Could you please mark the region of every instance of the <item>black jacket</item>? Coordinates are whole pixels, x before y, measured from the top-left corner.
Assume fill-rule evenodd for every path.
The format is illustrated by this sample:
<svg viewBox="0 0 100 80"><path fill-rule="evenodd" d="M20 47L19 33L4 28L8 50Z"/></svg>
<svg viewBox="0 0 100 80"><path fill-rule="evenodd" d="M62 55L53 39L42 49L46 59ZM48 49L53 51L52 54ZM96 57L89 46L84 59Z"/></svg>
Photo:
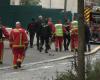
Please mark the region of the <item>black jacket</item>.
<svg viewBox="0 0 100 80"><path fill-rule="evenodd" d="M36 20L36 28L35 29L37 34L40 35L41 28L42 26L43 20L38 20L40 19Z"/></svg>
<svg viewBox="0 0 100 80"><path fill-rule="evenodd" d="M35 21L29 24L27 29L30 33L34 33L36 30L36 26Z"/></svg>
<svg viewBox="0 0 100 80"><path fill-rule="evenodd" d="M52 37L51 36L52 34L51 33L52 31L49 25L45 23L44 22L40 28L40 36L46 38Z"/></svg>

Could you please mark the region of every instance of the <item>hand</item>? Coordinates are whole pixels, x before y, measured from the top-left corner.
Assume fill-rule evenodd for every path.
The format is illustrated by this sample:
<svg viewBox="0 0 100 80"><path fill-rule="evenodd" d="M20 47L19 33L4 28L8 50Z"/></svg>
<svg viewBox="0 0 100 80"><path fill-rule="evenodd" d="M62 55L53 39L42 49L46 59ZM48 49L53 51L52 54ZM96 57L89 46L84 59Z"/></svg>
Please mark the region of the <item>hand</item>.
<svg viewBox="0 0 100 80"><path fill-rule="evenodd" d="M12 48L12 44L10 44L10 48Z"/></svg>

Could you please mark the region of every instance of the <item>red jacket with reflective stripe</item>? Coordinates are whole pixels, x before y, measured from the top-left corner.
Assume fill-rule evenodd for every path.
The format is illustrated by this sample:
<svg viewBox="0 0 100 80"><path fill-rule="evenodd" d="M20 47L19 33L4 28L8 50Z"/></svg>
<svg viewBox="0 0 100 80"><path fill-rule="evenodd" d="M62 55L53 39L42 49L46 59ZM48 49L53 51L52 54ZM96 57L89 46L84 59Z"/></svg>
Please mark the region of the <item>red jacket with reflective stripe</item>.
<svg viewBox="0 0 100 80"><path fill-rule="evenodd" d="M27 34L25 29L19 28L18 29L16 28L12 30L10 34L10 46L13 48L18 48L23 47L21 48L25 47L23 48L27 47L28 43L28 41Z"/></svg>

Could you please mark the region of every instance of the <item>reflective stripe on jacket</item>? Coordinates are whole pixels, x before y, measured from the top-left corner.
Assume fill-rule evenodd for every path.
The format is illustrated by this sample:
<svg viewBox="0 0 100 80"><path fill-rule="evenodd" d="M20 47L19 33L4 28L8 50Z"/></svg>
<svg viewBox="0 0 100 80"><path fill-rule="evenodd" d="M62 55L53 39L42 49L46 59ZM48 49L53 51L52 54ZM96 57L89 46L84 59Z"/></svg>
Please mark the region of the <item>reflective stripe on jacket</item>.
<svg viewBox="0 0 100 80"><path fill-rule="evenodd" d="M63 34L63 31L62 24L55 24L56 31L55 32L56 37L57 36L61 36L62 38Z"/></svg>

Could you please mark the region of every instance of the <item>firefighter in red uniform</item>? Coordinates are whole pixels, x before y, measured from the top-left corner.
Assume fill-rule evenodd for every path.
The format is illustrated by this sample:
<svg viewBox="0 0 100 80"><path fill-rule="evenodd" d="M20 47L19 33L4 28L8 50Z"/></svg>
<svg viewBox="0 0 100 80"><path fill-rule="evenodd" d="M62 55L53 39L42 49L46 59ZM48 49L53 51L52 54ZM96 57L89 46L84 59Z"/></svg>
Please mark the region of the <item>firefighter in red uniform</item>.
<svg viewBox="0 0 100 80"><path fill-rule="evenodd" d="M58 24L55 24L55 44L56 50L57 52L59 48L60 50L61 51L62 51L62 47L63 37L64 31L66 34L66 30L63 26L60 20L58 20Z"/></svg>
<svg viewBox="0 0 100 80"><path fill-rule="evenodd" d="M4 46L3 42L4 38L3 36L4 34L5 38L9 39L9 34L5 27L6 26L1 25L1 22L0 25L0 64L4 63L3 62L3 52Z"/></svg>
<svg viewBox="0 0 100 80"><path fill-rule="evenodd" d="M71 51L74 51L78 49L78 21L72 21L71 36Z"/></svg>
<svg viewBox="0 0 100 80"><path fill-rule="evenodd" d="M53 34L54 32L55 26L54 25L51 18L48 18L48 24L50 27L52 31Z"/></svg>
<svg viewBox="0 0 100 80"><path fill-rule="evenodd" d="M11 31L10 36L10 46L12 49L12 50L14 57L13 61L14 69L21 68L21 65L25 56L25 52L27 48L28 44L28 40L26 30L21 27L21 23L20 22L16 22L16 28Z"/></svg>

